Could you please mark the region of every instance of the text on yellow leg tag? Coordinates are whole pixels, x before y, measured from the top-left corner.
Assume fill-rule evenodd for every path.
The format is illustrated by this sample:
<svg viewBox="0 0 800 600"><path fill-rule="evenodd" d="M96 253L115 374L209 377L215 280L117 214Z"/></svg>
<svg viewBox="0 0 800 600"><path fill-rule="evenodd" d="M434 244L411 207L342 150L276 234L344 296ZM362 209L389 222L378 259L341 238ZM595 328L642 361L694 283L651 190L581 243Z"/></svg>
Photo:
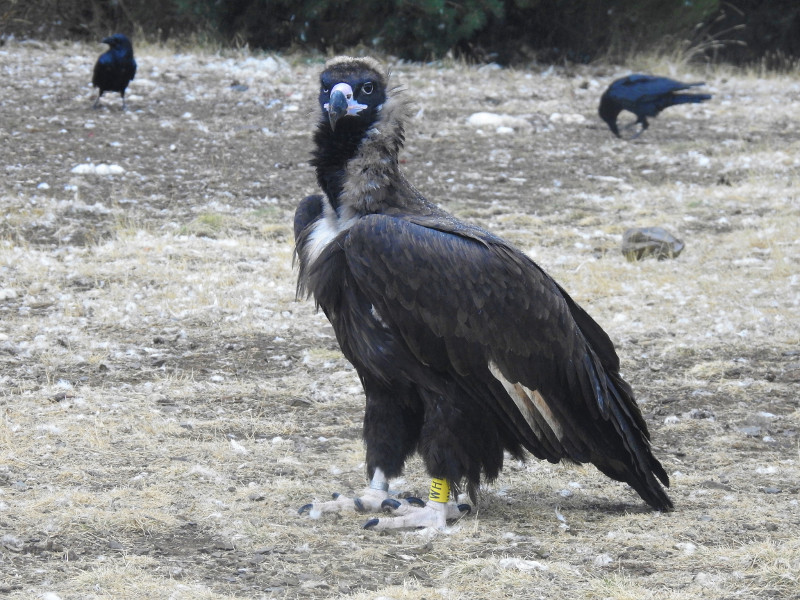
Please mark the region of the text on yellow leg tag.
<svg viewBox="0 0 800 600"><path fill-rule="evenodd" d="M446 503L449 498L449 482L445 479L432 478L429 495L429 500L442 503Z"/></svg>

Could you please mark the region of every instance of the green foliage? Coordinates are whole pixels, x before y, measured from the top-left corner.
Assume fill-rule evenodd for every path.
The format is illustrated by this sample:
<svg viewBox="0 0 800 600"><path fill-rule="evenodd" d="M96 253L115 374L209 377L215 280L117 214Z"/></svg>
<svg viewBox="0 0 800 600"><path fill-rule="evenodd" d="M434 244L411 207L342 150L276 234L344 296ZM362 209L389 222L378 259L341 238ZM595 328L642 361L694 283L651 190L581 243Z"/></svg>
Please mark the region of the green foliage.
<svg viewBox="0 0 800 600"><path fill-rule="evenodd" d="M322 51L332 50L337 51L360 44L381 49L415 60L439 56L467 41L486 25L490 18L502 18L504 7L502 0L394 0L388 1L366 0L315 0L300 3L292 0L231 0L223 4L210 0L175 0L187 15L216 15L220 31L229 38L237 36L252 46L273 49L294 46L311 46Z"/></svg>
<svg viewBox="0 0 800 600"><path fill-rule="evenodd" d="M394 0L393 7L383 24L379 37L386 48L395 51L404 50L410 58L423 59L441 56L448 51L466 43L492 19L501 19L505 11L502 0L468 0L461 2L447 2L443 0L418 0L414 1ZM410 39L415 41L409 44Z"/></svg>
<svg viewBox="0 0 800 600"><path fill-rule="evenodd" d="M549 60L564 60L587 62L600 56L623 55L659 44L666 37L677 39L691 37L695 28L718 9L719 0L606 0L602 1L548 0L511 0L506 3L506 18L502 30L488 32L481 41L483 45L492 47L498 54L501 62L515 61L527 52Z"/></svg>
<svg viewBox="0 0 800 600"><path fill-rule="evenodd" d="M472 59L510 63L530 60L587 62L599 58L625 58L643 50L692 49L685 55L732 59L738 62L757 62L770 55L787 64L800 55L800 2L794 0L603 0L307 0L162 0L38 0L12 3L6 12L0 11L0 22L5 34L95 39L114 31L135 34L157 41L194 34L225 44L244 45L271 50L313 49L326 53L361 47L416 60L426 60L452 54Z"/></svg>
<svg viewBox="0 0 800 600"><path fill-rule="evenodd" d="M616 46L645 45L668 35L687 35L699 23L717 9L719 0L518 0L313 0L306 2L291 0L230 0L224 3L213 0L174 0L183 14L192 17L214 18L218 29L225 37L244 41L253 47L273 49L301 46L336 52L360 45L418 60L440 57L451 51L457 54L482 58L493 56L503 62L511 62L543 51L555 58L584 61L592 59Z"/></svg>

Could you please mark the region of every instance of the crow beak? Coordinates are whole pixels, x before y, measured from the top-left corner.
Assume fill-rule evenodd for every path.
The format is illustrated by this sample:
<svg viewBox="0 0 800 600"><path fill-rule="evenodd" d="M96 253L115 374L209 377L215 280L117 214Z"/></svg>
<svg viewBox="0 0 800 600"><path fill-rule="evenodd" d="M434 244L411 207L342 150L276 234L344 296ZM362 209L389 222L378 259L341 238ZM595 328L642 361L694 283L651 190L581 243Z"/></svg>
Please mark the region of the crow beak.
<svg viewBox="0 0 800 600"><path fill-rule="evenodd" d="M351 116L359 114L368 105L360 104L353 99L353 91L350 85L346 83L339 83L333 87L330 96L330 101L323 106L328 112L329 121L332 129L335 130L336 124L339 119L345 116Z"/></svg>
<svg viewBox="0 0 800 600"><path fill-rule="evenodd" d="M101 40L101 44L102 43L110 45L112 44L112 38L110 37L106 37Z"/></svg>

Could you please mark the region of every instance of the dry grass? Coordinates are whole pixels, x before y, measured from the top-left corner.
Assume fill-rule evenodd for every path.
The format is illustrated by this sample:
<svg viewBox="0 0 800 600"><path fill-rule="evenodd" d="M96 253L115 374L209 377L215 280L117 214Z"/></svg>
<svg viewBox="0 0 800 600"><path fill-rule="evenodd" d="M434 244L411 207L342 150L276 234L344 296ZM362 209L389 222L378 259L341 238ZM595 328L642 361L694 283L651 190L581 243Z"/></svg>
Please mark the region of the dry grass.
<svg viewBox="0 0 800 600"><path fill-rule="evenodd" d="M706 78L715 101L666 111L636 143L617 142L596 117L596 101L607 82L626 71L604 67L534 72L449 65L394 65L393 72L421 107L410 132L405 167L415 185L449 209L508 237L549 270L613 335L673 484L674 514L650 513L630 490L585 467L510 462L471 515L444 532L363 533L354 514L314 521L296 516L298 506L336 491L360 490L364 483L360 425L363 399L357 377L338 352L330 327L309 301L295 302L290 219L297 200L316 189L307 158L319 60L142 48L126 114L112 94L93 112L87 81L99 47L61 44L31 46L9 43L1 49L0 152L6 170L0 188L0 588L8 598L540 598L800 598L798 403L800 275L797 78L719 69L693 74L684 63L653 62L653 70L680 78ZM626 227L662 225L686 241L686 251L675 261L628 263L617 250ZM502 136L467 125L467 117L478 110L509 115L528 124ZM417 459L395 488L421 495L428 484ZM125 172L108 176L71 173L75 165L117 163ZM234 81L250 86L244 93L231 90Z"/></svg>

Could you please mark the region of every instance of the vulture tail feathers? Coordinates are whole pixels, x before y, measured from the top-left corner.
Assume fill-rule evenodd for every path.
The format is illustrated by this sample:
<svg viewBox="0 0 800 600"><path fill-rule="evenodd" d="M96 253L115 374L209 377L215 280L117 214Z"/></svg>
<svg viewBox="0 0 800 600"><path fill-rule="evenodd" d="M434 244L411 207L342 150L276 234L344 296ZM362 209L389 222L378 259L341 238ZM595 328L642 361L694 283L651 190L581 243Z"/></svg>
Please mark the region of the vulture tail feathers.
<svg viewBox="0 0 800 600"><path fill-rule="evenodd" d="M633 454L634 466L632 471L627 469L626 477L622 480L629 484L654 509L664 511L671 511L674 507L671 500L654 476L654 473L664 485L669 487L669 481L666 473L658 461L653 457L647 442L638 438L635 432L631 435L626 435L626 441L632 441L633 445L629 448ZM619 408L615 405L614 412L619 413ZM611 476L615 479L621 479L617 476Z"/></svg>
<svg viewBox="0 0 800 600"><path fill-rule="evenodd" d="M665 511L673 509L673 504L656 478L669 488L669 479L662 465L652 454L648 427L635 402L630 385L620 376L618 371L603 367L603 359L590 349L584 359L585 374L581 385L584 392L590 387L591 393L587 397L595 399L596 407L604 422L611 424L616 432L616 436L600 436L596 438L599 442L591 461L605 474L614 479L628 483L654 509Z"/></svg>
<svg viewBox="0 0 800 600"><path fill-rule="evenodd" d="M656 479L656 476L665 487L669 487L669 478L662 465L652 454L647 427L638 410L630 410L629 405L635 401L630 394L630 388L617 374L606 374L606 381L611 394L608 404L612 421L623 442L625 454L620 455L618 460L600 458L598 462L593 461L602 472L616 480L627 482L654 509L665 511L673 510L672 502Z"/></svg>

